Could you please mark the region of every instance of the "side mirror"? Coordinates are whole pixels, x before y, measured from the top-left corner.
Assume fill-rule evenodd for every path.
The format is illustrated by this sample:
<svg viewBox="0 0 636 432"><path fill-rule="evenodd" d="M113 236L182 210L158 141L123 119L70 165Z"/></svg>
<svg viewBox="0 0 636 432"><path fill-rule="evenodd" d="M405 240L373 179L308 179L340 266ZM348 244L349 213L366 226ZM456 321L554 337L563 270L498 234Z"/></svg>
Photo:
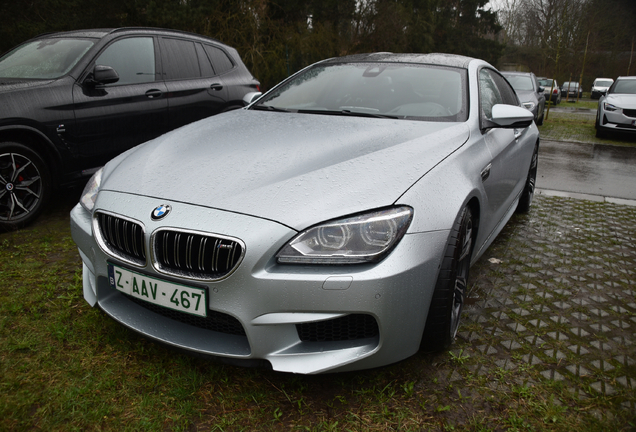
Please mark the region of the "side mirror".
<svg viewBox="0 0 636 432"><path fill-rule="evenodd" d="M262 96L262 92L251 92L246 94L243 98L243 102L246 106L252 103Z"/></svg>
<svg viewBox="0 0 636 432"><path fill-rule="evenodd" d="M100 85L111 84L119 81L119 76L115 70L112 67L103 65L95 65L93 72L89 76L85 82L92 85Z"/></svg>
<svg viewBox="0 0 636 432"><path fill-rule="evenodd" d="M538 93L543 93L545 91L545 87L541 86L539 86L538 91Z"/></svg>
<svg viewBox="0 0 636 432"><path fill-rule="evenodd" d="M496 127L507 128L525 128L531 125L534 119L533 113L526 109L518 106L499 104L495 104L492 109L492 119L490 120Z"/></svg>

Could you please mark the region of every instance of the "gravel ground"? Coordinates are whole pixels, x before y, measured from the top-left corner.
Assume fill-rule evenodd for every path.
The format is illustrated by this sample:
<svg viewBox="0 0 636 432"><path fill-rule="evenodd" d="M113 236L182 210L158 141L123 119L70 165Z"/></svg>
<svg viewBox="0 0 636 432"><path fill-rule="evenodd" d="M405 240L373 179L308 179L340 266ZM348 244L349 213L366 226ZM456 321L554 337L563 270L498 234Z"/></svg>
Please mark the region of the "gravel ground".
<svg viewBox="0 0 636 432"><path fill-rule="evenodd" d="M477 375L495 376L496 371L509 372L509 381L498 381L498 386L531 386L538 381L555 383L576 400L600 397L609 398L619 412L636 413L636 259L636 207L558 197L537 196L529 215L515 216L488 251L471 270L471 290L456 343L450 355L465 358L460 367L448 371L448 380L460 389L466 377ZM600 418L608 414L600 411L591 413Z"/></svg>

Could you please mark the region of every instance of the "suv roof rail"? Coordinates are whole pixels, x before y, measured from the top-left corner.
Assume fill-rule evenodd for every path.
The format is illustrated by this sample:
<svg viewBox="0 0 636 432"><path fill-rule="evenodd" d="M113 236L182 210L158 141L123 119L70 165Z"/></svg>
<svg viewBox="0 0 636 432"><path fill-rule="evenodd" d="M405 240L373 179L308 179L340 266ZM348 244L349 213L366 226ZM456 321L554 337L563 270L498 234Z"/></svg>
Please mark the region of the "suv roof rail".
<svg viewBox="0 0 636 432"><path fill-rule="evenodd" d="M129 27L124 27L114 28L109 31L109 35L110 34L126 31L137 30L161 31L165 32L169 32L191 36L199 37L211 40L220 44L226 45L217 39L207 36L192 32L185 31L181 30L156 27L131 26Z"/></svg>

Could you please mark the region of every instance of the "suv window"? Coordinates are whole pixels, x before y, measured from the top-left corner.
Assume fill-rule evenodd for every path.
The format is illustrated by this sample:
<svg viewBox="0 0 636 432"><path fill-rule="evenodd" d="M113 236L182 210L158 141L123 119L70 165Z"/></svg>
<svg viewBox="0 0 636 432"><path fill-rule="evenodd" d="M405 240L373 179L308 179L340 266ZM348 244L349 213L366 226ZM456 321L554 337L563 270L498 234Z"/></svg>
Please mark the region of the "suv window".
<svg viewBox="0 0 636 432"><path fill-rule="evenodd" d="M119 74L119 81L111 85L118 85L142 83L155 81L155 57L153 37L136 37L117 40L104 50L95 61L95 65L104 65L112 67Z"/></svg>
<svg viewBox="0 0 636 432"><path fill-rule="evenodd" d="M234 65L225 52L218 48L214 47L210 45L205 45L205 49L210 59L215 70L216 74L222 74L234 68Z"/></svg>
<svg viewBox="0 0 636 432"><path fill-rule="evenodd" d="M163 62L164 78L168 80L197 78L201 78L201 72L194 42L177 39L163 38L163 44L165 51L163 58Z"/></svg>

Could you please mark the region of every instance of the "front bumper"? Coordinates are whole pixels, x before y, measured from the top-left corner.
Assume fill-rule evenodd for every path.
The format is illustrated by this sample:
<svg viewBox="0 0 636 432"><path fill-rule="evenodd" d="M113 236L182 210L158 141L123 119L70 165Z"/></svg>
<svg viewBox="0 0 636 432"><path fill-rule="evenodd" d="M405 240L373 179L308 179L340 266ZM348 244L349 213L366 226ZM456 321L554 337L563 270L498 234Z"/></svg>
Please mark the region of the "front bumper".
<svg viewBox="0 0 636 432"><path fill-rule="evenodd" d="M607 130L636 133L636 109L627 110L628 114L627 116L625 110L621 109L614 111L609 111L602 109L600 115L600 119L599 126Z"/></svg>
<svg viewBox="0 0 636 432"><path fill-rule="evenodd" d="M142 222L144 226L146 245L156 228L168 226L217 233L241 239L245 245L245 255L239 267L227 279L211 282L184 280L161 274L149 263L134 270L152 277L205 288L208 292L209 310L229 317L242 325L245 334L232 334L207 329L177 321L157 313L111 287L108 281L108 263L129 266L100 247L92 234L92 216L78 204L71 213L72 236L78 246L83 263L84 297L91 306L97 305L116 321L148 337L176 347L202 354L238 360L266 360L274 370L298 373L314 373L363 369L389 364L406 358L418 350L448 231L407 234L390 254L381 263L350 266L305 266L276 264L275 254L297 232L276 222L210 208L174 203L172 212L162 223L151 220L150 213L160 202L156 199L101 191L95 206ZM377 335L363 338L320 340L301 339L299 328L325 325L353 315L370 317L377 322Z"/></svg>

